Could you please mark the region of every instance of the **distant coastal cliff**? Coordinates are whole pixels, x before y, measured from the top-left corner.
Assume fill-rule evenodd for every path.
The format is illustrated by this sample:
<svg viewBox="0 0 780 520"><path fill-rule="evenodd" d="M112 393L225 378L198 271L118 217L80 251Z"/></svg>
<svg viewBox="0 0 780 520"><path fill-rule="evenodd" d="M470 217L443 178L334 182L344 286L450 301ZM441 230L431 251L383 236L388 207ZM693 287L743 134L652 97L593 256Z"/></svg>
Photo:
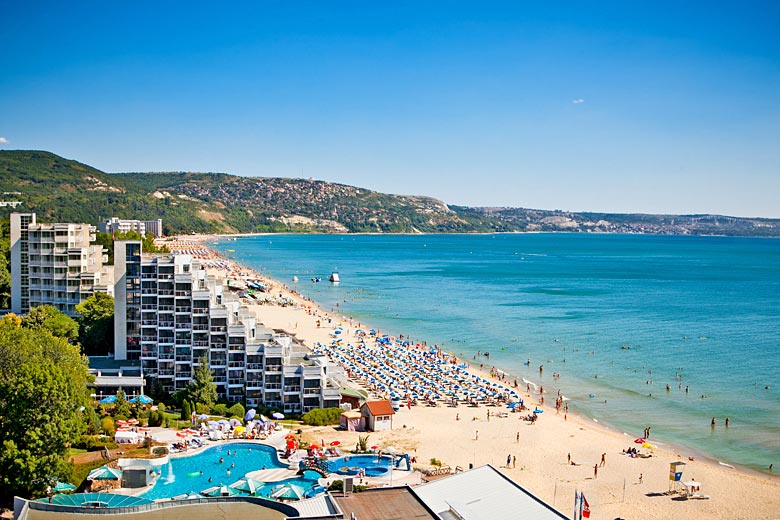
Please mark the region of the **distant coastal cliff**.
<svg viewBox="0 0 780 520"><path fill-rule="evenodd" d="M452 206L430 197L383 194L357 187L309 179L265 178L243 177L221 173L193 173L189 172L108 174L87 165L43 151L0 150L0 216L6 218L11 211L37 212L47 222L95 222L113 216L138 219L163 219L165 234L194 232L205 233L299 232L326 233L459 233L482 232L568 232L749 236L780 237L780 219L746 218L715 215L672 215L618 214L513 208L497 208Z"/></svg>

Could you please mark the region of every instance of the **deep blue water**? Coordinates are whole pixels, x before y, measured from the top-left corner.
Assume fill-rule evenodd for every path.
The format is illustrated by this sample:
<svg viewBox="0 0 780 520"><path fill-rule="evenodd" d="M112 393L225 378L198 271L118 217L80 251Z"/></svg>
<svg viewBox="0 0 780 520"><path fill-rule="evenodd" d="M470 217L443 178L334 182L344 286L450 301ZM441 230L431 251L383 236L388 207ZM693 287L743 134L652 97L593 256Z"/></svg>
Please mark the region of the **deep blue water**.
<svg viewBox="0 0 780 520"><path fill-rule="evenodd" d="M289 285L320 303L386 332L410 334L471 359L479 351L490 351L489 364L542 384L553 392L559 387L572 400L569 408L636 436L650 424L653 439L685 445L720 460L761 469L780 462L780 240L747 238L561 234L523 235L277 235L252 237L212 244L215 249ZM342 282L336 287L324 281L333 269L338 269ZM717 428L710 429L710 417L717 417ZM552 381L552 372L561 373L560 382ZM309 279L319 275L324 282L313 284ZM726 416L732 421L728 430L722 425Z"/></svg>

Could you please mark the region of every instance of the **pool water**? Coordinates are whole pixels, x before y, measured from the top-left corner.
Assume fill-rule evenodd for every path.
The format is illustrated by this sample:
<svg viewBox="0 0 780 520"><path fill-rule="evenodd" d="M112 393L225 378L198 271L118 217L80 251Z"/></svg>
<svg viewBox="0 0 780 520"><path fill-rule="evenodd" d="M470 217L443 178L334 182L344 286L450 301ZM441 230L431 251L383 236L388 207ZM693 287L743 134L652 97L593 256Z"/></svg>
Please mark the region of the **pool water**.
<svg viewBox="0 0 780 520"><path fill-rule="evenodd" d="M250 472L262 469L288 468L279 461L275 449L262 445L246 443L229 443L211 447L189 456L172 458L168 465L161 468L161 475L154 486L139 496L151 500L159 500L192 493L197 493L219 484L230 485ZM317 484L318 474L311 472L306 472L303 476L269 484L259 491L261 495L267 496L273 487L277 488L282 484L293 484L305 493ZM213 482L208 482L211 476Z"/></svg>
<svg viewBox="0 0 780 520"><path fill-rule="evenodd" d="M365 470L366 476L373 476L375 477L387 475L392 466L392 457L386 456L379 458L375 455L352 455L345 457L341 457L334 459L328 461L328 468L330 472L345 475L357 475L360 468Z"/></svg>

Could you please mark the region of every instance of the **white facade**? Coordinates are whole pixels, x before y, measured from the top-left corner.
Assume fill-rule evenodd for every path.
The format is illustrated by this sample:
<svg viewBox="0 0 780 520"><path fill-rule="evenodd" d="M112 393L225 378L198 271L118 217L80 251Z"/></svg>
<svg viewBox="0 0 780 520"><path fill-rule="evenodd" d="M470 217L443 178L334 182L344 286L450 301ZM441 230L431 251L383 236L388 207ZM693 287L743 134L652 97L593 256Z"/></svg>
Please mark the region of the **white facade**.
<svg viewBox="0 0 780 520"><path fill-rule="evenodd" d="M116 286L115 313L115 359L140 359L142 374L147 380L155 379L166 392L174 392L189 385L200 358L207 359L220 396L252 406L262 403L289 413L298 413L321 407L337 407L340 401L339 384L332 379L344 378L343 370L320 356L307 357L306 348L295 344L290 336L276 333L260 324L247 307L214 277L209 275L188 255L142 255L140 241L116 241L115 246Z"/></svg>
<svg viewBox="0 0 780 520"><path fill-rule="evenodd" d="M71 316L76 315L75 306L97 292L113 293L113 270L102 265L107 259L101 245L93 245L95 228L86 224L59 223L51 224L38 224L34 213L12 213L10 221L12 292L12 311L18 314L28 313L31 308L43 305L52 305L62 312Z"/></svg>
<svg viewBox="0 0 780 520"><path fill-rule="evenodd" d="M137 232L143 236L150 233L157 237L162 237L162 220L158 219L149 221L134 220L120 219L115 216L104 221L99 224L99 231L105 233L126 232L133 231Z"/></svg>

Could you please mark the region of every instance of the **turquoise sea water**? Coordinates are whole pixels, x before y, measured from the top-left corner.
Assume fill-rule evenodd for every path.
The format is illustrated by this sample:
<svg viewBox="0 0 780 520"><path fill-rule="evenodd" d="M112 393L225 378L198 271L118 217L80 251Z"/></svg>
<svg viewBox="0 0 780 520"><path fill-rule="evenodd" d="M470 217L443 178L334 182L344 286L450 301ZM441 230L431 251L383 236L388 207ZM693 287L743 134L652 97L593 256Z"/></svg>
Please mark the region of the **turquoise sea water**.
<svg viewBox="0 0 780 520"><path fill-rule="evenodd" d="M395 335L400 333L441 345L473 362L477 352L490 351L490 360L476 360L544 385L553 395L558 387L571 399L570 409L630 434L632 439L650 425L653 439L683 445L719 460L759 469L780 465L780 241L771 239L563 234L522 235L277 235L242 238L211 245L222 253L288 284L328 309L338 306L341 313ZM335 268L343 281L336 287L325 281ZM322 277L323 283L310 283L313 276ZM710 418L717 417L716 429L710 428ZM553 371L562 374L558 382L552 380ZM727 430L722 423L727 416L732 422Z"/></svg>

